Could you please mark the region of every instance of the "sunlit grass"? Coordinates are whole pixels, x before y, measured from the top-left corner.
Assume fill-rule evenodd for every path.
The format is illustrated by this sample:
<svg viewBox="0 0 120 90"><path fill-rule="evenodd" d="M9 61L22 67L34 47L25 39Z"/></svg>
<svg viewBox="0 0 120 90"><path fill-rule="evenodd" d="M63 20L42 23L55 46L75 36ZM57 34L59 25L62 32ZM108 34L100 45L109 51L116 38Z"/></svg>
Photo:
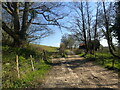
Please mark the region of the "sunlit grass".
<svg viewBox="0 0 120 90"><path fill-rule="evenodd" d="M94 55L87 54L85 58L89 60L93 60L94 58L95 63L103 66L104 67L115 68L113 69L119 70L120 68L120 60L119 60L111 55L110 53L97 53ZM114 67L112 67L112 61L115 60Z"/></svg>
<svg viewBox="0 0 120 90"><path fill-rule="evenodd" d="M35 51L37 50L33 48L32 47L24 49L23 48L19 49L21 48L14 48L6 46L4 47L3 45L3 55L2 59L3 63L2 66L2 87L5 88L24 88L29 87L34 88L40 86L41 83L43 78L44 78L46 73L50 70L52 66L49 65L44 62L41 57L42 57L41 54L42 50L41 52L39 48L39 51ZM20 73L20 77L19 79L17 75L16 64L16 60L15 58L17 54L19 58L19 67ZM31 65L31 63L29 55L32 55L34 59L33 60L33 64L35 69L33 72ZM48 60L49 61L51 62L52 61Z"/></svg>
<svg viewBox="0 0 120 90"><path fill-rule="evenodd" d="M45 50L49 52L56 52L58 48L58 47L47 46L41 45L31 44L32 47L35 47L39 49Z"/></svg>

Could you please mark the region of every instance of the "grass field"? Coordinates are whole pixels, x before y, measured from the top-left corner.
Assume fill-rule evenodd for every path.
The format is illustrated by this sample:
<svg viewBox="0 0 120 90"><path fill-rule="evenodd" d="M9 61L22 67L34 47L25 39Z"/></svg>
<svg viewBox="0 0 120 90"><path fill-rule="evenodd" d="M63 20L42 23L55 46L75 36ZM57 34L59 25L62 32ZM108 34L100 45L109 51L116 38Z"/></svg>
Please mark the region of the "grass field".
<svg viewBox="0 0 120 90"><path fill-rule="evenodd" d="M47 46L41 45L31 44L32 47L39 48L38 51L40 49L44 50L43 49L49 52L56 52L58 48L58 47Z"/></svg>

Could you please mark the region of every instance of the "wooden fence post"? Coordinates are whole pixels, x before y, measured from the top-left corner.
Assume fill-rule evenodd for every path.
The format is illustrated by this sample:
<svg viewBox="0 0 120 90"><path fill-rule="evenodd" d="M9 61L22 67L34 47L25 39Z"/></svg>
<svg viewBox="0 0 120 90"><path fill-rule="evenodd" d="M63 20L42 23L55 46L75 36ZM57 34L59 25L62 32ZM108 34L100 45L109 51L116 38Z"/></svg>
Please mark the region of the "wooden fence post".
<svg viewBox="0 0 120 90"><path fill-rule="evenodd" d="M16 55L16 59L17 69L16 67L18 74L18 78L20 78L20 74L19 67L18 59L18 55Z"/></svg>
<svg viewBox="0 0 120 90"><path fill-rule="evenodd" d="M32 69L34 72L33 60L32 55L30 55L31 65L32 65Z"/></svg>

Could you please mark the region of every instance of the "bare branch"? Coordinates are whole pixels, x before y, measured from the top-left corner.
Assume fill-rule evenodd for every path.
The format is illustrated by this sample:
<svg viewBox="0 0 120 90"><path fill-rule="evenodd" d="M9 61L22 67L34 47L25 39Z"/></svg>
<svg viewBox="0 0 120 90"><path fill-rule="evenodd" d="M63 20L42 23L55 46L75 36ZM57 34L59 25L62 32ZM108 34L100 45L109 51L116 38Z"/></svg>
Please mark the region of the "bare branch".
<svg viewBox="0 0 120 90"><path fill-rule="evenodd" d="M7 2L7 7L9 8L12 13L13 13L13 10L10 2Z"/></svg>
<svg viewBox="0 0 120 90"><path fill-rule="evenodd" d="M19 32L20 27L19 16L19 7L18 9L19 3L18 2L14 2L13 4L14 8L13 16L14 18L13 23L14 21L14 30L18 32Z"/></svg>
<svg viewBox="0 0 120 90"><path fill-rule="evenodd" d="M37 23L33 23L31 24L42 25L57 25L59 24L51 23L45 24Z"/></svg>
<svg viewBox="0 0 120 90"><path fill-rule="evenodd" d="M24 10L23 15L22 27L21 32L24 32L25 33L28 27L28 22L27 24L28 20L28 12L29 6L29 2L25 2L25 6Z"/></svg>
<svg viewBox="0 0 120 90"><path fill-rule="evenodd" d="M3 4L2 3L2 7L12 16L13 16L13 14L11 10Z"/></svg>
<svg viewBox="0 0 120 90"><path fill-rule="evenodd" d="M5 22L2 22L2 29L12 37L15 38L14 32L11 30L13 29L11 29L7 26Z"/></svg>

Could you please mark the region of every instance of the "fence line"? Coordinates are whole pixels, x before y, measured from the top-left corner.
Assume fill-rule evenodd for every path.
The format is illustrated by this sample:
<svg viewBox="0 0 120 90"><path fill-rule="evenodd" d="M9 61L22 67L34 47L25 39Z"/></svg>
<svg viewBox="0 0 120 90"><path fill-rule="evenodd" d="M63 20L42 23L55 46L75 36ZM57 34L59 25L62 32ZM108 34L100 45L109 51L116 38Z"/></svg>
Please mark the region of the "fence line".
<svg viewBox="0 0 120 90"><path fill-rule="evenodd" d="M19 59L17 54L16 57L16 67L17 73L17 77L20 78L20 74L19 65ZM34 66L33 59L32 55L30 55L31 66L33 71L35 70ZM46 62L47 62L47 58L46 53L44 50L43 53L42 59ZM52 60L52 62L53 62L53 61Z"/></svg>

